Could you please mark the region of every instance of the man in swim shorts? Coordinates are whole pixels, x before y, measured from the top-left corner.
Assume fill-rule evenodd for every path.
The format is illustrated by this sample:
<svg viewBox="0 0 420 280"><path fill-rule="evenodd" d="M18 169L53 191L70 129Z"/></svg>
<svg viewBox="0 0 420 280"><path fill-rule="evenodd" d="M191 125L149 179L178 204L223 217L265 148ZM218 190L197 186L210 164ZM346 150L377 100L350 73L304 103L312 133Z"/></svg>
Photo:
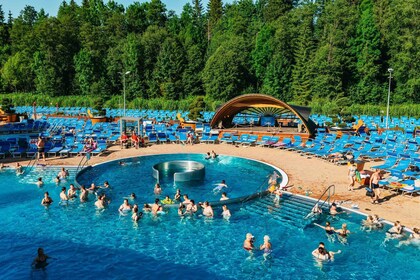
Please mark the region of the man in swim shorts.
<svg viewBox="0 0 420 280"><path fill-rule="evenodd" d="M36 144L38 153L37 154L37 158L39 161L41 154L43 158L43 161L45 161L45 140L40 136L39 136Z"/></svg>
<svg viewBox="0 0 420 280"><path fill-rule="evenodd" d="M246 251L250 252L251 255L254 248L254 237L251 233L247 233L246 235L246 239L244 240L243 247Z"/></svg>

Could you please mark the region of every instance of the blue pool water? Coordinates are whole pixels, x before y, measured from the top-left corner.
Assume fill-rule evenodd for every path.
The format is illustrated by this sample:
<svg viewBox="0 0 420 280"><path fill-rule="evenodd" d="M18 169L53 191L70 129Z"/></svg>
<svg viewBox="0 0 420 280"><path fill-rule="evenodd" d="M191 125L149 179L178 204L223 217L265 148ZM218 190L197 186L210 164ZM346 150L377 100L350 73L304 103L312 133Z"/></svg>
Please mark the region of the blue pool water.
<svg viewBox="0 0 420 280"><path fill-rule="evenodd" d="M128 176L123 171L117 172L104 165L97 166L109 171L106 175L95 175L94 180L109 180L114 188L110 194L112 201L108 209L99 213L93 206L94 200L82 204L77 201L65 207L58 205L59 188L51 180L55 171L40 169L46 184L41 190L32 183L38 175L34 174L18 177L11 171L0 171L0 245L2 249L0 256L0 279L149 279L158 277L165 279L345 279L417 279L420 274L420 248L410 246L396 247L397 241L391 241L383 245L384 231L363 232L360 227L362 216L350 213L337 218L322 217L319 223L330 220L337 229L345 221L352 233L348 245L328 242L323 230L302 219L312 205L294 196L284 195L279 207L272 206L270 198L230 207L233 216L228 222L220 218L220 208L215 208L216 217L212 220L206 220L201 217L180 220L173 209L168 214L155 219L148 215L135 226L128 216L119 216L117 210L121 202L121 196L131 192L124 183ZM256 237L256 245L260 245L265 234L270 235L274 251L272 260L265 263L259 251L251 261L242 247L246 232L250 232ZM225 173L217 177L224 177L233 186L237 186L235 177L244 186L260 183L266 172L273 170L267 166L255 173ZM311 257L311 251L317 247L319 241L325 242L327 248L333 251L342 250L334 262L320 264ZM48 255L55 257L45 271L33 270L30 266L38 247L43 247ZM136 191L139 195L144 191L147 198L152 196L149 183L141 183L152 175L150 171L139 177ZM55 202L48 210L39 204L44 191L49 191ZM237 164L237 172L254 163L232 157L231 164ZM198 197L208 195L204 191L193 194ZM92 176L85 172L87 181ZM225 172L226 164L219 171ZM214 180L208 177L208 184ZM257 189L255 185L250 190Z"/></svg>
<svg viewBox="0 0 420 280"><path fill-rule="evenodd" d="M168 194L172 199L178 187L184 193L188 194L190 198L196 201L218 201L221 196L220 192L213 191L217 184L224 180L228 186L226 190L230 199L252 194L260 190L261 186L266 190L268 178L266 177L271 175L275 169L270 166L260 162L236 157L221 155L213 160L206 160L203 154L165 154L159 155L137 157L105 163L96 166L79 175L77 179L79 183L88 186L93 182L97 185L102 185L106 180L112 185L117 186L118 193L112 193L117 197L127 196L133 192L138 196L138 200L142 202L153 202L155 197L153 192L156 181L152 175L152 167L156 164L167 161L186 160L196 161L205 165L205 177L202 181L180 182L174 183L172 175L159 181L163 189L161 198ZM123 161L124 165L118 164Z"/></svg>

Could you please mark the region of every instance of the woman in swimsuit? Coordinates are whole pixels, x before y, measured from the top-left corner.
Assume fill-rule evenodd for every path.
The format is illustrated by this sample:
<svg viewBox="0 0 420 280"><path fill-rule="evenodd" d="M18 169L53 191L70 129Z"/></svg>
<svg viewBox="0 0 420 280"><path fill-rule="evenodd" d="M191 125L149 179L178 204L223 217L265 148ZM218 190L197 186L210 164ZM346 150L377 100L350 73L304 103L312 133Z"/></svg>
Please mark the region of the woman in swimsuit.
<svg viewBox="0 0 420 280"><path fill-rule="evenodd" d="M347 228L347 227L346 223L343 223L342 226L343 227L335 232L338 234L338 235L340 242L344 244L347 243L347 238L349 233L350 235L350 231Z"/></svg>
<svg viewBox="0 0 420 280"><path fill-rule="evenodd" d="M332 226L331 228L330 222L327 221L325 226L320 225L316 223L313 224L324 229L327 236L330 242L334 242L335 238L334 239L334 235L336 232L335 230Z"/></svg>
<svg viewBox="0 0 420 280"><path fill-rule="evenodd" d="M47 192L44 193L44 198L42 199L41 204L45 206L49 206L53 201L49 195L49 193Z"/></svg>
<svg viewBox="0 0 420 280"><path fill-rule="evenodd" d="M154 190L154 194L156 195L160 195L162 193L162 189L159 183L158 182L155 186Z"/></svg>
<svg viewBox="0 0 420 280"><path fill-rule="evenodd" d="M180 202L178 209L178 214L180 217L184 217L185 213L186 213L185 209L185 205L181 203Z"/></svg>
<svg viewBox="0 0 420 280"><path fill-rule="evenodd" d="M179 202L181 198L181 193L180 189L177 189L176 193L174 197L174 200Z"/></svg>
<svg viewBox="0 0 420 280"><path fill-rule="evenodd" d="M350 182L348 188L349 191L353 191L353 189L355 184L356 174L356 170L357 170L354 160L350 161L350 165L348 170L348 174L349 182Z"/></svg>
<svg viewBox="0 0 420 280"><path fill-rule="evenodd" d="M270 256L272 252L272 245L270 241L270 237L267 235L265 235L264 238L264 243L260 246L260 250L264 250L263 253L264 260L267 260Z"/></svg>
<svg viewBox="0 0 420 280"><path fill-rule="evenodd" d="M45 254L43 248L38 248L38 254L37 256L32 263L32 267L33 266L36 268L43 268L47 266L48 265L47 260L49 258L50 258L49 256Z"/></svg>
<svg viewBox="0 0 420 280"><path fill-rule="evenodd" d="M213 210L209 203L209 202L206 201L202 206L203 208L203 214L205 217L212 218L214 215Z"/></svg>
<svg viewBox="0 0 420 280"><path fill-rule="evenodd" d="M222 215L224 219L228 220L231 216L231 215L230 211L226 205L223 205L222 208L223 210Z"/></svg>

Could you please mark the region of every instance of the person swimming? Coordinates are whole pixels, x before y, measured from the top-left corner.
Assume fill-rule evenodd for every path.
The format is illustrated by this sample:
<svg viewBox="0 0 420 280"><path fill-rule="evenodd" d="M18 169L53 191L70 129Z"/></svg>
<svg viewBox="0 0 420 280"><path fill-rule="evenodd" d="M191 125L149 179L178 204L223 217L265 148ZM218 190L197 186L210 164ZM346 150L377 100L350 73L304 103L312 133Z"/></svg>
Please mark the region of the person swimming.
<svg viewBox="0 0 420 280"><path fill-rule="evenodd" d="M147 203L143 205L143 212L148 213L152 212L152 207L148 204Z"/></svg>
<svg viewBox="0 0 420 280"><path fill-rule="evenodd" d="M221 183L216 184L216 186L213 190L214 193L220 192L222 189L227 188L229 187L227 185L224 179L223 181L222 179Z"/></svg>
<svg viewBox="0 0 420 280"><path fill-rule="evenodd" d="M399 247L402 245L408 245L413 244L419 246L420 244L420 229L418 228L413 228L413 232L409 235L408 239L404 241L400 241L397 247Z"/></svg>
<svg viewBox="0 0 420 280"><path fill-rule="evenodd" d="M271 256L272 250L272 245L270 241L270 237L267 235L264 236L264 241L262 245L260 245L260 250L263 250L263 256L264 260L266 260Z"/></svg>

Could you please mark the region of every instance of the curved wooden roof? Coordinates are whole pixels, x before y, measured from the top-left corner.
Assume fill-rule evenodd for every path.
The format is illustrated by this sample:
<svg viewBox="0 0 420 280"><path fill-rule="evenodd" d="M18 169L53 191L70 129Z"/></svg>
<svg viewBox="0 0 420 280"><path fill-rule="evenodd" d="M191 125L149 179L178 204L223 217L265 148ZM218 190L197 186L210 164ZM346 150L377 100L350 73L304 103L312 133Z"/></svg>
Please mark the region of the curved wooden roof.
<svg viewBox="0 0 420 280"><path fill-rule="evenodd" d="M227 102L218 109L215 114L211 121L210 126L215 129L222 120L223 126L227 127L231 126L234 116L239 113L247 109L253 108L270 107L278 108L282 108L286 109L296 115L296 117L300 119L308 132L312 137L315 133L316 124L309 118L311 108L290 105L280 100L268 95L262 94L246 94L234 98Z"/></svg>

